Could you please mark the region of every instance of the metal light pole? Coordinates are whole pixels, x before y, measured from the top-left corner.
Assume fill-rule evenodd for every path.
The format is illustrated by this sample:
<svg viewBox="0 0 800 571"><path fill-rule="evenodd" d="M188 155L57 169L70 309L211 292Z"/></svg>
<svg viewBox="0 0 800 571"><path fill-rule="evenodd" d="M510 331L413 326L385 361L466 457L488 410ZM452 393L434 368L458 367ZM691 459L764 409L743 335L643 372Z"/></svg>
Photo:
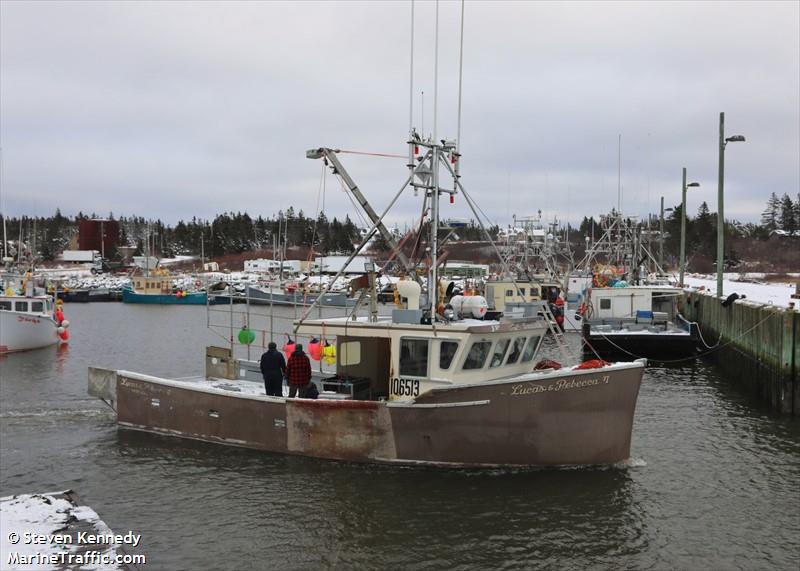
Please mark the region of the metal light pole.
<svg viewBox="0 0 800 571"><path fill-rule="evenodd" d="M679 287L684 287L685 263L686 222L687 220L686 209L686 193L688 187L700 187L699 183L695 182L690 183L687 185L686 169L685 166L682 170L682 187L681 228L680 261Z"/></svg>
<svg viewBox="0 0 800 571"><path fill-rule="evenodd" d="M665 212L670 212L674 210L673 208L664 209L664 198L665 197L661 196L661 210L660 215L659 238L659 264L662 271L665 271L664 266L664 216Z"/></svg>
<svg viewBox="0 0 800 571"><path fill-rule="evenodd" d="M665 197L661 196L660 205L660 214L659 237L659 264L663 272L664 264L664 257L663 246L664 242L663 238L664 230L664 198Z"/></svg>
<svg viewBox="0 0 800 571"><path fill-rule="evenodd" d="M724 179L724 153L727 142L744 142L746 137L739 135L733 136L726 139L724 135L724 112L720 112L719 131L719 160L718 183L718 201L717 224L717 289L716 293L718 297L722 297L723 291L724 251L724 201L723 197Z"/></svg>

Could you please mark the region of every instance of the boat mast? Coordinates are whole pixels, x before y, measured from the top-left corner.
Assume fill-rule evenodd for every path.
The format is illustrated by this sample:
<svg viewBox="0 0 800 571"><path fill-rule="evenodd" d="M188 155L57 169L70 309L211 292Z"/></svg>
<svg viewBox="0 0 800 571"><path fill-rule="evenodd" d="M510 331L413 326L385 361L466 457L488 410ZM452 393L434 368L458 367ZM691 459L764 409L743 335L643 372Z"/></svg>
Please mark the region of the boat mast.
<svg viewBox="0 0 800 571"><path fill-rule="evenodd" d="M434 88L432 149L433 153L432 160L431 219L430 226L431 230L430 249L431 270L429 275L428 294L430 305L431 324L435 323L437 313L438 279L438 236L439 214L439 165L441 149L437 138L438 88L438 59L439 37L439 2L436 0L435 11Z"/></svg>
<svg viewBox="0 0 800 571"><path fill-rule="evenodd" d="M3 254L2 265L5 266L8 257L7 248L8 247L7 240L7 231L6 227L7 213L2 207L3 185L3 159L2 150L0 147L0 213L2 214L3 222Z"/></svg>

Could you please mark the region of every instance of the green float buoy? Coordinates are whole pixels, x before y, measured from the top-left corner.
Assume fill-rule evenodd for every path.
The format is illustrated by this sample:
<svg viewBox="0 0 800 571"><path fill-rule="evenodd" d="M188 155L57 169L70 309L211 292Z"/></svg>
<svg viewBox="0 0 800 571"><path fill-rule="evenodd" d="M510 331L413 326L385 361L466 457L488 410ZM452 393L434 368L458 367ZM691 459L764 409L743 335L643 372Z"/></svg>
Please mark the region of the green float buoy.
<svg viewBox="0 0 800 571"><path fill-rule="evenodd" d="M256 333L253 331L245 327L240 330L238 334L238 339L241 344L248 345L253 343L256 339Z"/></svg>

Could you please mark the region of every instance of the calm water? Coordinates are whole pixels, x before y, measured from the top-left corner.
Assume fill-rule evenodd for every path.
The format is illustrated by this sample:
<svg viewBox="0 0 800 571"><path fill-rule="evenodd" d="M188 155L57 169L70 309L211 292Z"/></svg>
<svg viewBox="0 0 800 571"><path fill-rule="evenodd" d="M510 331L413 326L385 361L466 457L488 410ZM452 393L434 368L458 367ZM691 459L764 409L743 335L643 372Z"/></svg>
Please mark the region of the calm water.
<svg viewBox="0 0 800 571"><path fill-rule="evenodd" d="M587 470L480 472L367 466L282 456L118 430L109 410L86 395L86 368L91 365L178 376L200 373L205 344L224 343L225 329L208 330L204 307L141 307L118 304L70 304L65 309L73 333L69 348L51 348L0 358L0 495L73 489L118 533L133 530L144 535L137 552L148 554L147 569L314 569L318 568L491 569L797 569L800 564L800 420L774 415L720 378L713 367L702 362L679 368L650 368L645 376L636 412L631 467ZM224 313L212 315L214 323L230 322Z"/></svg>

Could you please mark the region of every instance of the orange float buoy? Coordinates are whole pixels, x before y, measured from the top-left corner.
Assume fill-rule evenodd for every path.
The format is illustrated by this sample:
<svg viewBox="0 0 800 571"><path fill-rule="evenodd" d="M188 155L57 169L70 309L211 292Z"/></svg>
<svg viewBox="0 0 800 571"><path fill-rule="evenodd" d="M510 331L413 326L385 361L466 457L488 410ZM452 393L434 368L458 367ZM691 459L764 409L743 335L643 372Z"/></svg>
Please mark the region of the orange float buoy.
<svg viewBox="0 0 800 571"><path fill-rule="evenodd" d="M323 347L319 339L314 338L309 342L308 348L309 356L316 361L320 361L322 357Z"/></svg>

